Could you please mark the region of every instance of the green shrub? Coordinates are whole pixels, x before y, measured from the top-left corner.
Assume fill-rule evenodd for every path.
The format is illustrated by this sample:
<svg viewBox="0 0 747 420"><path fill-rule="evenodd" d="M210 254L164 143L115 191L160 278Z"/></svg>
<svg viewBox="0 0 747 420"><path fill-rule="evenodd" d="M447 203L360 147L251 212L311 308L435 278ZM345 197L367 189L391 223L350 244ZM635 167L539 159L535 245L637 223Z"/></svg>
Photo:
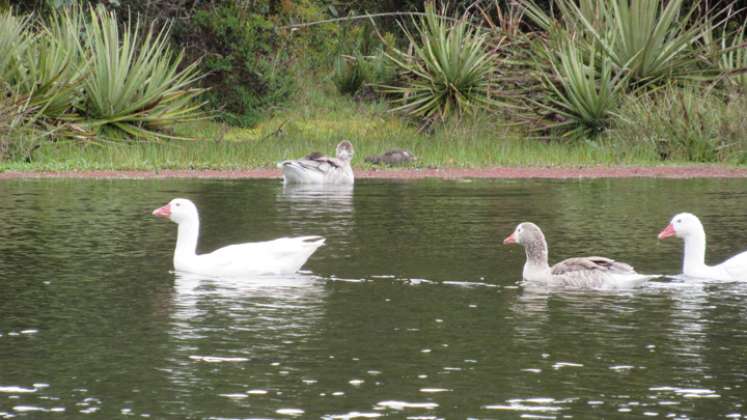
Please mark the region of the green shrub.
<svg viewBox="0 0 747 420"><path fill-rule="evenodd" d="M0 11L0 52L0 81L8 81L14 78L20 72L20 59L26 52L28 46L33 40L29 30L30 24L30 16L15 16L10 9L5 11Z"/></svg>
<svg viewBox="0 0 747 420"><path fill-rule="evenodd" d="M339 93L356 96L374 94L371 87L377 85L390 85L394 83L397 76L396 69L385 54L385 46L394 44L393 35L385 33L383 43L371 33L368 25L362 29L358 27L350 28L355 34L355 41L350 45L344 46L352 52L350 54L338 56L335 62L332 80Z"/></svg>
<svg viewBox="0 0 747 420"><path fill-rule="evenodd" d="M74 113L80 104L82 93L81 82L87 75L87 58L80 42L80 36L84 31L84 15L79 8L51 12L47 19L39 24L38 30L31 38L30 46L21 55L15 74L10 80L18 92L30 97L31 104L39 107L41 116L48 121L55 119L75 119Z"/></svg>
<svg viewBox="0 0 747 420"><path fill-rule="evenodd" d="M697 162L709 162L730 161L740 163L747 161L747 120L744 116L744 111L747 107L747 98L743 95L729 99L721 96L716 92L694 87L669 87L663 90L645 94L641 96L630 96L621 109L608 136L615 142L626 143L651 150L662 160L681 160Z"/></svg>
<svg viewBox="0 0 747 420"><path fill-rule="evenodd" d="M392 110L403 112L410 115L431 120L435 118L443 120L453 113L458 114L473 113L478 110L494 110L499 104L495 99L498 89L494 76L496 69L496 56L489 49L487 32L481 32L470 24L466 16L454 22L436 14L434 6L429 3L426 7L426 15L415 22L417 36L403 27L410 46L407 51L393 47L386 55L399 69L399 78L403 82L398 86L382 86L383 92L399 96L394 102L397 106Z"/></svg>
<svg viewBox="0 0 747 420"><path fill-rule="evenodd" d="M521 0L527 9L527 15L546 32L562 36L568 41L580 43L595 43L599 45L605 59L610 60L618 70L624 69L628 72L630 81L638 85L654 82L665 82L678 78L704 77L702 63L705 50L701 41L704 29L711 25L711 17L698 18L696 14L701 1L691 1L685 6L684 0L658 1L644 0L610 0L606 1L584 0L553 0L552 4L556 14L548 14L532 0ZM715 77L715 73L708 76Z"/></svg>
<svg viewBox="0 0 747 420"><path fill-rule="evenodd" d="M228 122L242 126L251 126L273 106L285 100L293 90L294 83L290 69L290 61L283 40L276 31L272 22L263 16L252 12L232 2L199 11L193 16L189 26L182 26L175 39L189 45L192 58L196 59L204 54L199 68L208 75L203 80L203 86L211 88L205 95L211 107L222 110L221 116Z"/></svg>
<svg viewBox="0 0 747 420"><path fill-rule="evenodd" d="M182 54L174 54L169 44L168 27L156 32L151 27L142 37L138 19L134 19L134 25L126 24L120 33L115 13L92 9L86 25L86 41L84 45L90 56L89 72L83 82L84 90L80 110L87 126L98 132L119 137L123 136L147 139L155 139L170 136L163 130L176 123L200 118L199 105L193 100L204 91L192 87L199 78L197 62L181 67Z"/></svg>
<svg viewBox="0 0 747 420"><path fill-rule="evenodd" d="M552 71L550 74L542 74L542 81L547 93L546 97L534 102L539 108L553 114L556 121L540 128L545 129L561 129L563 136L578 137L592 137L606 129L623 96L627 80L624 72L615 70L608 60L601 59L599 54L593 49L585 50L574 43L569 42L556 50L546 52Z"/></svg>
<svg viewBox="0 0 747 420"><path fill-rule="evenodd" d="M362 56L344 56L340 55L335 62L333 77L332 80L340 94L355 95L362 86L364 82L364 73Z"/></svg>

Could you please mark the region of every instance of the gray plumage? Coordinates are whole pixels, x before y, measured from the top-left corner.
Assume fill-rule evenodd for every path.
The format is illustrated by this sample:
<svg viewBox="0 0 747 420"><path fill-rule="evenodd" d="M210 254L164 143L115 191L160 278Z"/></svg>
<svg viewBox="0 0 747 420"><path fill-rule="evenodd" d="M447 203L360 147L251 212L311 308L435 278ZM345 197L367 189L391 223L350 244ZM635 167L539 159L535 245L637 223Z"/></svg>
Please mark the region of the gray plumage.
<svg viewBox="0 0 747 420"><path fill-rule="evenodd" d="M365 161L374 164L401 165L400 164L408 163L418 160L413 153L407 150L401 149L394 149L385 152L381 155L374 155L366 157Z"/></svg>
<svg viewBox="0 0 747 420"><path fill-rule="evenodd" d="M596 256L571 258L561 261L550 268L548 261L548 248L544 235L539 227L532 223L527 222L519 224L513 234L505 242L510 243L510 239L524 246L526 254L526 261L523 272L524 279L528 281L542 283L548 286L559 287L597 289L609 289L634 287L655 276L644 275L637 273L631 265L608 258Z"/></svg>
<svg viewBox="0 0 747 420"><path fill-rule="evenodd" d="M313 152L303 158L295 160L288 160L278 163L278 167L283 170L284 182L287 184L350 184L354 183L354 176L351 165L351 161L354 154L353 146L349 141L345 140L337 145L335 157L328 157L319 152Z"/></svg>

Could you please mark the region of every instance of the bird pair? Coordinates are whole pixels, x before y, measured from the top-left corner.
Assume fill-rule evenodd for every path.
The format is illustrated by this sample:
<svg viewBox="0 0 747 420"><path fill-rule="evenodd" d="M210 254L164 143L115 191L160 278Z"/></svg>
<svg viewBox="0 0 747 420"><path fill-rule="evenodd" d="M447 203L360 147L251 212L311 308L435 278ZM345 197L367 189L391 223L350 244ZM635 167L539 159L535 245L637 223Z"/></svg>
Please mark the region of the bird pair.
<svg viewBox="0 0 747 420"><path fill-rule="evenodd" d="M569 258L550 267L548 263L548 247L544 235L538 226L529 222L518 224L514 232L504 240L504 244L519 243L525 248L526 260L523 270L523 278L528 281L545 284L549 286L598 289L634 287L656 276L637 273L631 265L603 257L591 257ZM702 223L694 214L682 213L674 216L665 229L658 236L659 240L674 236L682 238L685 243L685 251L683 261L683 274L688 277L724 281L747 281L747 251L739 254L716 266L705 265L705 233Z"/></svg>

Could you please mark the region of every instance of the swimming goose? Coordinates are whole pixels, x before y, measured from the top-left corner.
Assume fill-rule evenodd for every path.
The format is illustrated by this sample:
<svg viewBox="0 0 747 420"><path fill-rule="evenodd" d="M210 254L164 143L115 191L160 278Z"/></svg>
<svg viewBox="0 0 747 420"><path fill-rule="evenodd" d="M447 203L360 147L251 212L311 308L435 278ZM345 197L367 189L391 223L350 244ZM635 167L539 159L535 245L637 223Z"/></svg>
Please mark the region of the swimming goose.
<svg viewBox="0 0 747 420"><path fill-rule="evenodd" d="M278 167L282 169L285 183L314 184L350 184L354 183L354 175L350 164L354 153L352 144L348 141L344 140L337 145L335 158L328 157L318 152L312 153L301 159L295 160L288 160L278 163Z"/></svg>
<svg viewBox="0 0 747 420"><path fill-rule="evenodd" d="M720 264L713 266L705 265L706 237L702 223L696 216L690 213L681 213L674 216L668 225L658 234L658 239L662 240L674 236L684 239L683 274L690 277L723 281L747 281L747 251L734 256Z"/></svg>
<svg viewBox="0 0 747 420"><path fill-rule="evenodd" d="M176 271L208 276L231 277L255 274L274 274L293 273L299 270L307 260L326 240L321 236L307 236L288 238L281 238L270 241L238 244L224 247L207 254L197 255L196 250L199 232L199 218L197 209L193 202L187 199L175 198L165 205L153 211L154 216L166 218L178 224L178 231L173 263Z"/></svg>
<svg viewBox="0 0 747 420"><path fill-rule="evenodd" d="M538 226L529 222L525 222L518 225L512 234L507 237L503 243L508 244L518 243L525 248L526 256L526 262L523 269L523 277L527 282L543 283L548 286L588 289L603 289L626 288L634 287L655 276L644 275L636 273L633 267L628 264L599 256L570 258L562 261L550 267L548 263L548 247L544 235Z"/></svg>

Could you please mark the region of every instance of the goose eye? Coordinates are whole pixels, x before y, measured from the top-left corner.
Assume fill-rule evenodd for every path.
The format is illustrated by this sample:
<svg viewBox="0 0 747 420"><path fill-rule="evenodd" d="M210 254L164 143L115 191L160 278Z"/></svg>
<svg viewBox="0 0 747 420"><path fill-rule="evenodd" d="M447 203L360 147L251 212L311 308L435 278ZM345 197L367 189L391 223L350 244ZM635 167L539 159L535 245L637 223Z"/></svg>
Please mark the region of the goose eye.
<svg viewBox="0 0 747 420"><path fill-rule="evenodd" d="M679 219L675 222L679 224L683 222L681 221L683 220Z"/></svg>
<svg viewBox="0 0 747 420"><path fill-rule="evenodd" d="M181 204L180 203L176 203L175 206L179 207Z"/></svg>

